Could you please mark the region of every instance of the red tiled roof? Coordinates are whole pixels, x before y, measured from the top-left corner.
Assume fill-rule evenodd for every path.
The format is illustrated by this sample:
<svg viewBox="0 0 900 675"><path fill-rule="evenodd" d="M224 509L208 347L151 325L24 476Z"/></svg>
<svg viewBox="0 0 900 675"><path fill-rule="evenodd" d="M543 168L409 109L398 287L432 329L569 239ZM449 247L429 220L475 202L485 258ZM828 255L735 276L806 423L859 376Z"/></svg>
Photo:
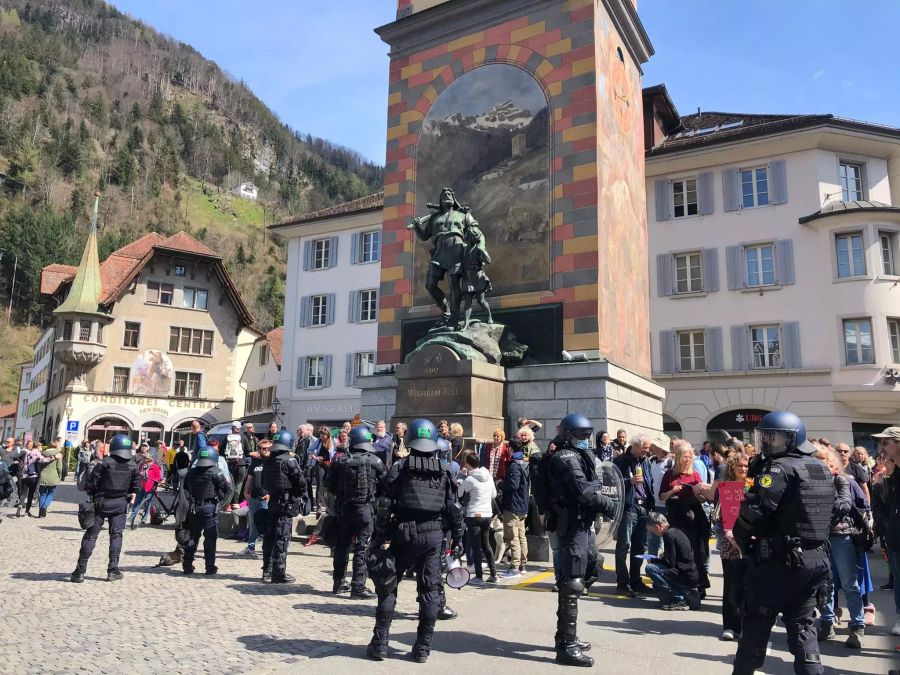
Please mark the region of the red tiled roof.
<svg viewBox="0 0 900 675"><path fill-rule="evenodd" d="M333 217L349 215L383 208L384 202L384 192L379 192L358 199L302 215L299 218L270 226L273 229L315 221Z"/></svg>
<svg viewBox="0 0 900 675"><path fill-rule="evenodd" d="M68 265L56 264L51 264L46 266L42 270L40 280L40 293L44 295L52 295L56 293L61 284L74 278L78 267Z"/></svg>
<svg viewBox="0 0 900 675"><path fill-rule="evenodd" d="M11 405L0 406L0 419L6 419L15 417L17 410L17 404L9 404Z"/></svg>
<svg viewBox="0 0 900 675"><path fill-rule="evenodd" d="M266 334L265 339L267 340L272 357L278 367L281 367L282 361L282 356L284 327L278 327Z"/></svg>
<svg viewBox="0 0 900 675"><path fill-rule="evenodd" d="M142 259L151 251L154 246L160 244L165 240L162 236L155 232L151 232L137 240L113 252L113 255L130 258Z"/></svg>
<svg viewBox="0 0 900 675"><path fill-rule="evenodd" d="M207 256L214 257L221 257L211 249L184 232L180 231L161 242L158 246L168 249Z"/></svg>

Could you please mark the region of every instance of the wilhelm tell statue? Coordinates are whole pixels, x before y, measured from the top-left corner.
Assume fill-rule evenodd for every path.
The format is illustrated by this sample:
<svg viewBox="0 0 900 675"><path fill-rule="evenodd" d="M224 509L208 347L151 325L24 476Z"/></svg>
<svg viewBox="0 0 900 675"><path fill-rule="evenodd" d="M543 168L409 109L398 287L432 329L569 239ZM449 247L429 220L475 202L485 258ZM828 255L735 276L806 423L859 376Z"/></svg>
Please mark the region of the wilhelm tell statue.
<svg viewBox="0 0 900 675"><path fill-rule="evenodd" d="M415 218L406 228L414 231L422 241L432 240L431 260L428 269L425 286L442 313L442 318L438 325L457 330L460 318L460 309L464 294L466 301L465 319L463 330L467 329L471 319L471 306L473 297L477 299L487 314L488 324L492 323L491 310L484 296L491 290L490 282L483 270L484 265L492 262L485 246L485 240L477 222L466 207L461 206L456 199L452 189L446 187L442 189L438 205L428 204L435 212L427 216ZM438 284L448 275L449 300Z"/></svg>

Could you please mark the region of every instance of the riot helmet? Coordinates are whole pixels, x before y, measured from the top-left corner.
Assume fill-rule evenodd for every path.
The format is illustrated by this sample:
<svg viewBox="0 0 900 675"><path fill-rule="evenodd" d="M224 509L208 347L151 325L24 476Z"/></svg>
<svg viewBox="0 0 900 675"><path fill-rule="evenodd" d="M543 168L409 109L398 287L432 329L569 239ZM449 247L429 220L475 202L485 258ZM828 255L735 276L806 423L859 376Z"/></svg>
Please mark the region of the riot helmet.
<svg viewBox="0 0 900 675"><path fill-rule="evenodd" d="M349 436L349 447L353 450L361 450L369 452L374 452L373 440L373 436L369 428L364 425L360 425L351 429Z"/></svg>
<svg viewBox="0 0 900 675"><path fill-rule="evenodd" d="M292 434L286 430L280 430L274 434L272 439L273 443L271 450L272 454L278 454L291 451L294 444L294 439Z"/></svg>
<svg viewBox="0 0 900 675"><path fill-rule="evenodd" d="M413 451L423 454L431 454L435 452L437 448L438 433L434 424L426 419L420 418L412 421L408 426L405 445Z"/></svg>
<svg viewBox="0 0 900 675"><path fill-rule="evenodd" d="M449 461L450 459L451 444L447 439L440 437L437 441L437 446L436 453L440 460L445 461Z"/></svg>
<svg viewBox="0 0 900 675"><path fill-rule="evenodd" d="M133 443L130 437L125 434L116 434L111 440L109 446L109 454L115 457L123 459L131 459L134 453Z"/></svg>
<svg viewBox="0 0 900 675"><path fill-rule="evenodd" d="M773 411L764 416L755 430L755 437L756 445L761 454L766 457L776 457L796 450L806 442L806 426L797 415L788 411Z"/></svg>
<svg viewBox="0 0 900 675"><path fill-rule="evenodd" d="M559 426L558 437L567 445L581 449L589 449L590 445L590 440L593 435L593 425L585 416L577 413L573 413L565 417L561 422Z"/></svg>
<svg viewBox="0 0 900 675"><path fill-rule="evenodd" d="M197 454L197 460L195 465L198 467L214 467L218 466L219 454L215 448L211 447L206 447L199 450Z"/></svg>

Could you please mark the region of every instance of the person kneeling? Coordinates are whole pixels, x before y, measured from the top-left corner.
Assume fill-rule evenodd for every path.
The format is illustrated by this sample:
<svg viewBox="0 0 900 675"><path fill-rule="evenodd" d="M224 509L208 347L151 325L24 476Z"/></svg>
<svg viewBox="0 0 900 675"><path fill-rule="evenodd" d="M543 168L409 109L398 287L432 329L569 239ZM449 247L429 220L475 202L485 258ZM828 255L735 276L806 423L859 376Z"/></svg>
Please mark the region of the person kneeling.
<svg viewBox="0 0 900 675"><path fill-rule="evenodd" d="M646 565L646 573L652 580L654 589L660 594L663 610L696 610L700 608L700 599L697 587L699 581L691 543L687 535L679 529L671 527L664 515L654 512L649 515L648 531L661 538L664 546L664 558L654 558Z"/></svg>

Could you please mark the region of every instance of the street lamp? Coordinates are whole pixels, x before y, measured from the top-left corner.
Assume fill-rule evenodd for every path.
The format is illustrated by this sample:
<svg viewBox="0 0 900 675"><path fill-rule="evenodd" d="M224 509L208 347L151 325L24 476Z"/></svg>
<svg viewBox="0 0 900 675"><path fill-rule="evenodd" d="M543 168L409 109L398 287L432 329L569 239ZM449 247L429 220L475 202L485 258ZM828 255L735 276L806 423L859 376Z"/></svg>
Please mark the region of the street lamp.
<svg viewBox="0 0 900 675"><path fill-rule="evenodd" d="M69 450L64 441L63 448L63 454L64 458L63 463L63 472L62 479L64 480L68 472L70 459L69 454ZM66 417L66 426L65 441L69 442L69 422L74 410L70 402L68 403L64 410Z"/></svg>
<svg viewBox="0 0 900 675"><path fill-rule="evenodd" d="M109 426L110 428L110 423L109 421L105 421L103 425L104 429L104 443L105 445L107 441L107 437Z"/></svg>
<svg viewBox="0 0 900 675"><path fill-rule="evenodd" d="M281 428L284 429L285 427L282 419L280 415L280 409L281 401L275 396L272 401L272 405L273 413L277 421L281 421Z"/></svg>

